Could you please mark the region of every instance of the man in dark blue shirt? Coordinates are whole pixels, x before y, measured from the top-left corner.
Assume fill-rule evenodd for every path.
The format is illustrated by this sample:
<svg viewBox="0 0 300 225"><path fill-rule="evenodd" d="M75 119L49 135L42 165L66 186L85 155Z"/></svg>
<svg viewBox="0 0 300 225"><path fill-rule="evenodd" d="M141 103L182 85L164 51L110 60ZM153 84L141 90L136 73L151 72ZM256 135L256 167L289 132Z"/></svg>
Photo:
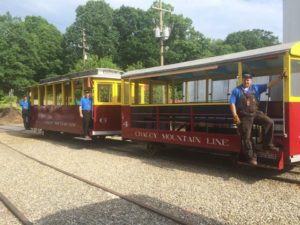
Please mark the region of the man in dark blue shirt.
<svg viewBox="0 0 300 225"><path fill-rule="evenodd" d="M243 74L243 83L237 87L233 89L230 100L230 108L235 122L238 126L242 139L242 143L243 153L247 162L256 165L257 163L256 156L252 145L251 136L251 132L253 123L263 126L264 130L263 145L263 149L268 150L279 151L279 149L273 145L273 140L274 124L273 120L266 115L262 112L258 110L258 106L260 99L260 95L268 89L279 83L285 75L285 71L282 75L266 84L260 84L258 85L252 84L252 75L248 74Z"/></svg>
<svg viewBox="0 0 300 225"><path fill-rule="evenodd" d="M80 99L79 108L79 113L81 118L83 118L83 134L86 139L91 139L89 135L89 130L92 117L92 99L90 96L90 92L89 90L85 90L85 96Z"/></svg>
<svg viewBox="0 0 300 225"><path fill-rule="evenodd" d="M27 100L27 95L24 95L22 100L20 100L18 104L21 106L22 110L22 116L23 120L24 128L28 130L30 129L30 113L29 111L30 107L30 103L28 99Z"/></svg>

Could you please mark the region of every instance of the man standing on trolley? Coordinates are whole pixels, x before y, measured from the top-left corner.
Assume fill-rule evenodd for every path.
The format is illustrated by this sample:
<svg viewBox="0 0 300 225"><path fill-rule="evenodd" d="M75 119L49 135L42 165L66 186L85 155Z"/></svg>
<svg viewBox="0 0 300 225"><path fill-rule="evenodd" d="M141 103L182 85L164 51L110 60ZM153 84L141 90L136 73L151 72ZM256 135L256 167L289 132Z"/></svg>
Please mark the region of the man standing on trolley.
<svg viewBox="0 0 300 225"><path fill-rule="evenodd" d="M29 111L30 107L30 103L28 99L27 100L27 96L28 95L24 94L23 99L18 102L19 106L20 105L22 109L22 116L23 120L24 128L28 130L30 129L30 113Z"/></svg>
<svg viewBox="0 0 300 225"><path fill-rule="evenodd" d="M92 99L90 96L90 92L88 89L83 92L85 92L85 96L80 99L79 108L79 113L81 118L83 118L83 134L85 139L90 140L91 140L91 137L89 135L89 131L92 118Z"/></svg>
<svg viewBox="0 0 300 225"><path fill-rule="evenodd" d="M260 99L260 95L268 89L279 83L287 74L283 71L282 75L266 84L252 84L252 74L244 74L242 84L237 87L233 89L230 100L230 108L233 116L234 122L238 127L242 140L242 148L245 159L248 163L255 165L257 164L257 160L255 152L253 148L251 134L253 123L264 126L263 127L264 132L263 137L263 149L266 150L279 151L279 148L274 146L273 141L274 124L273 120L266 115L261 111L258 110L258 106Z"/></svg>

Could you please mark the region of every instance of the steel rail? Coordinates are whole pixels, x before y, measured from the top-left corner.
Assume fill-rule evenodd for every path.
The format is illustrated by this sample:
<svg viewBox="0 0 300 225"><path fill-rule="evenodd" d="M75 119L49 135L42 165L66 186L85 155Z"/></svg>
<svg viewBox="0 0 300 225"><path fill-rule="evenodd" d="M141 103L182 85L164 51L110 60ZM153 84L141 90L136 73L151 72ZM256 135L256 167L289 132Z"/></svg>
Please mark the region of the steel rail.
<svg viewBox="0 0 300 225"><path fill-rule="evenodd" d="M0 192L0 201L4 202L3 203L12 214L24 225L32 225L33 223L29 221L27 217L14 205L11 201Z"/></svg>
<svg viewBox="0 0 300 225"><path fill-rule="evenodd" d="M56 171L68 176L92 186L119 197L120 198L134 204L139 206L140 207L150 211L159 215L175 222L182 225L187 225L191 224L184 220L168 213L146 204L143 202L133 198L120 193L104 186L88 180L74 174L73 174L61 169L39 160L20 151L0 141L1 144L25 157L34 161L42 165L50 168Z"/></svg>

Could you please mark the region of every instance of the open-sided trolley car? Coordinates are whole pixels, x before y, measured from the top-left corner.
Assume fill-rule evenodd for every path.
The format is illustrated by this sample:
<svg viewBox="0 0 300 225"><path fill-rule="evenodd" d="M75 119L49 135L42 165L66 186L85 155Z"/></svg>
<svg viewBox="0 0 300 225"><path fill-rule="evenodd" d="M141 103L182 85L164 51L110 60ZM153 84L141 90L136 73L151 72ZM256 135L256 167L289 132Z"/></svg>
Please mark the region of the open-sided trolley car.
<svg viewBox="0 0 300 225"><path fill-rule="evenodd" d="M262 166L283 169L285 164L300 161L300 124L299 120L300 110L300 43L289 43L280 45L214 57L181 63L127 72L122 75L124 90L124 96L122 110L122 138L148 142L150 147L154 143L167 144L175 144L229 153L235 155L239 155L242 147L240 137L237 132L237 128L233 121L229 105L229 100L232 89L242 81L242 74L246 72L254 74L253 83L267 83L286 70L288 76L284 78L282 83L271 89L261 96L260 109L273 119L275 124L274 141L276 145L280 146L281 152L259 150L259 145L262 141L262 128L254 125L252 134L253 140L257 147L258 163Z"/></svg>
<svg viewBox="0 0 300 225"><path fill-rule="evenodd" d="M37 85L31 87L29 91L31 103L31 128L37 128L46 131L54 131L63 132L81 135L83 131L82 126L82 119L79 114L79 99L83 96L84 90L88 88L92 91L93 104L92 111L93 116L92 123L91 136L100 136L121 134L121 71L109 69L96 69L93 70L60 76L43 80Z"/></svg>

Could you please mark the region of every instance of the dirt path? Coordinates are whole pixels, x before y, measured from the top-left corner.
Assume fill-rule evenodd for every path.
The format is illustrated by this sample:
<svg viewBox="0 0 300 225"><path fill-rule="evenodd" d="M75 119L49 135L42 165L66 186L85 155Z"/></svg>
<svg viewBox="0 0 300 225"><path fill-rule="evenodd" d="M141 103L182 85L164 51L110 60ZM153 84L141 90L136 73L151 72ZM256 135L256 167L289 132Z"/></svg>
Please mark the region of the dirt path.
<svg viewBox="0 0 300 225"><path fill-rule="evenodd" d="M15 108L0 108L0 125L7 124L17 124L22 123L22 117L20 112Z"/></svg>

